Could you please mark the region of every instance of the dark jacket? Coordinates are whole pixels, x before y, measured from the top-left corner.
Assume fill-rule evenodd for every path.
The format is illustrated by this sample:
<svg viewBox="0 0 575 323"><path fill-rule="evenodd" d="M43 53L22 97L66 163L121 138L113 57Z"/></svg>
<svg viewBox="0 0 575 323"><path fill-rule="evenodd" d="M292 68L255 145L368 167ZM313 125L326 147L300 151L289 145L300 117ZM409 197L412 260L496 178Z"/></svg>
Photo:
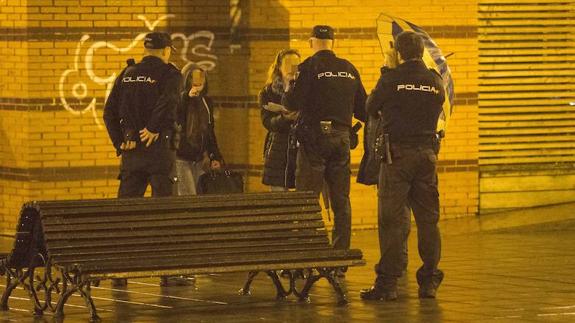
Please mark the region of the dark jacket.
<svg viewBox="0 0 575 323"><path fill-rule="evenodd" d="M178 91L181 80L181 73L174 65L164 63L160 58L152 56L145 56L141 62L127 67L116 80L104 108L104 120L111 140L119 155L121 142L129 140L136 141L140 146L139 131L145 128L154 133L165 133L173 131L176 117L176 110L179 103L179 95Z"/></svg>
<svg viewBox="0 0 575 323"><path fill-rule="evenodd" d="M177 153L178 158L190 161L202 161L204 152L206 152L211 160L223 160L217 142L214 129L213 102L208 96L208 82L206 77L205 85L198 97L189 97L188 92L191 87L190 80L191 73L200 67L192 66L184 69L184 83L181 95L181 104L178 109L177 114L177 121L181 128L180 137L180 144Z"/></svg>
<svg viewBox="0 0 575 323"><path fill-rule="evenodd" d="M290 154L289 147L289 139L291 127L293 121L285 119L280 113L272 112L263 108L270 102L281 104L282 93L272 88L272 85L268 85L262 89L259 95L259 103L261 110L261 119L264 126L268 131L265 139L264 150L264 166L262 183L266 185L294 188L294 181L293 174L287 171L288 160L293 164L295 154Z"/></svg>
<svg viewBox="0 0 575 323"><path fill-rule="evenodd" d="M378 184L379 178L380 161L376 158L374 149L375 143L375 139L381 130L381 123L379 117L368 115L367 118L366 125L364 128L364 139L363 144L364 152L359 168L356 182L367 185L374 185Z"/></svg>
<svg viewBox="0 0 575 323"><path fill-rule="evenodd" d="M391 70L382 69L382 75L367 101L366 108L369 114L375 116L381 113L383 133L389 134L391 143L425 141L435 137L438 119L442 109L442 105L445 99L445 91L441 76L433 70L428 69L422 60L414 60L406 62Z"/></svg>
<svg viewBox="0 0 575 323"><path fill-rule="evenodd" d="M319 120L329 120L341 126L351 128L353 116L362 121L366 120L365 107L366 93L357 70L349 61L337 57L331 50L323 50L316 53L299 65L299 75L290 89L283 97L283 103L289 110L301 110L303 118L309 120L310 124L315 123L319 126Z"/></svg>

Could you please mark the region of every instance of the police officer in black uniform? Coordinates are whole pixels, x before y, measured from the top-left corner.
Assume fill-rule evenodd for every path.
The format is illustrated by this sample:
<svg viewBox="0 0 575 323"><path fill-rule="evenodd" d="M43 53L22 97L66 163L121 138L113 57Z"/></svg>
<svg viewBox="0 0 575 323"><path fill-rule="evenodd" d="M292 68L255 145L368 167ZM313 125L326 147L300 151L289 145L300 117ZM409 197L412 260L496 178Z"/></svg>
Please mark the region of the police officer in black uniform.
<svg viewBox="0 0 575 323"><path fill-rule="evenodd" d="M288 110L299 110L300 114L296 123L296 134L299 144L296 165L296 189L314 191L319 195L325 180L327 184L334 214L334 230L332 236L333 247L337 249L349 249L351 233L350 176L350 134L353 114L360 121L365 121L366 114L364 109L367 96L356 68L347 60L336 57L333 51L334 30L329 26L314 26L309 43L315 54L299 65L296 79L291 83L281 101Z"/></svg>
<svg viewBox="0 0 575 323"><path fill-rule="evenodd" d="M380 115L384 134L380 137L384 141L380 148L383 154L380 171L378 193L379 213L379 233L381 258L376 267L377 278L373 287L360 291L361 299L372 300L395 300L397 296L397 278L401 276L405 262L405 242L407 238L406 226L410 220L410 212L404 211L411 207L418 227L418 248L423 264L416 273L420 298L434 298L438 287L443 278L443 273L438 268L441 250L441 240L437 224L439 217L439 199L436 166L438 147L436 131L437 124L445 97L443 82L439 74L427 68L422 59L424 47L422 38L414 32L406 31L398 35L395 41L395 51L389 57L397 53L400 65L393 69L383 68L381 77L368 99L367 110L370 115L376 116Z"/></svg>
<svg viewBox="0 0 575 323"><path fill-rule="evenodd" d="M152 184L152 196L170 196L173 192L173 169L175 161L175 151L172 143L177 106L179 102L179 95L178 91L181 80L181 75L178 69L168 62L172 49L170 36L166 33L153 32L146 35L144 43L146 54L141 62L127 67L117 78L104 108L104 120L111 140L121 158L120 185L118 197L143 197L148 184Z"/></svg>
<svg viewBox="0 0 575 323"><path fill-rule="evenodd" d="M175 148L174 144L176 111L179 100L179 88L181 81L180 71L173 65L168 63L173 48L170 36L166 33L153 32L146 35L144 42L145 56L139 64L129 59L128 67L123 70L116 80L104 108L104 120L111 140L117 152L121 156L119 198L134 197L143 197L149 183L152 188L152 196L169 196L173 194L173 170L175 163ZM126 279L113 279L113 286L118 287L126 284ZM167 278L163 277L162 282L167 285Z"/></svg>

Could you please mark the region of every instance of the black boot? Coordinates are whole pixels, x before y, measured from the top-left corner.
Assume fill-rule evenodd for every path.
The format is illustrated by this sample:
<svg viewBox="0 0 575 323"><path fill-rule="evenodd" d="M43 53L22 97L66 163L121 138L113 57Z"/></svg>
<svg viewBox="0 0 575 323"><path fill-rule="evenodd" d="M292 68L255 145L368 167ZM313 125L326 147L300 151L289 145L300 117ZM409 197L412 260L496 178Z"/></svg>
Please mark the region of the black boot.
<svg viewBox="0 0 575 323"><path fill-rule="evenodd" d="M393 301L397 300L397 286L391 286L386 288L376 285L375 285L368 289L361 289L360 294L361 299L366 300L376 300Z"/></svg>
<svg viewBox="0 0 575 323"><path fill-rule="evenodd" d="M429 276L424 274L423 267L417 271L416 275L419 286L418 293L419 298L435 298L437 290L441 283L444 277L444 275L442 271L438 269L434 271L433 275Z"/></svg>

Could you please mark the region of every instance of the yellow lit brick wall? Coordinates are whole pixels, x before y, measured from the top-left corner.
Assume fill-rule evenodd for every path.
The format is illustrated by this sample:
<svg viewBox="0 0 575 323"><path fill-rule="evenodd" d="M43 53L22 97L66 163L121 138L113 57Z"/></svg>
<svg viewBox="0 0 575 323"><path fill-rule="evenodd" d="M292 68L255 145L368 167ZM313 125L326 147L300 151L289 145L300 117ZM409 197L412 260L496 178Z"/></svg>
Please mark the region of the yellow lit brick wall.
<svg viewBox="0 0 575 323"><path fill-rule="evenodd" d="M267 190L261 184L262 152L264 133L255 97L265 82L267 69L277 51L289 47L298 48L305 58L311 54L306 41L311 25L330 24L337 30L336 53L357 65L368 93L378 80L381 57L375 30L375 18L383 11L409 20L427 29L446 53L456 52L449 60L455 80L457 103L440 158L440 188L444 218L471 215L477 213L477 42L475 30L477 10L475 1L409 1L343 1L339 0L315 1L259 0L241 1L241 18L238 26L230 24L230 0L135 0L129 1L5 0L0 7L0 171L0 231L13 232L21 204L30 199L75 199L115 197L117 188L118 161L102 124L102 109L108 84L123 67L128 57L140 58L142 53L141 36L151 29L171 32L179 51L173 61L180 67L190 61L201 62L209 69L210 93L216 103L216 131L221 149L228 163L245 174L247 191ZM355 227L375 227L376 192L374 188L356 184L353 177L352 200ZM352 152L352 167L355 173L363 152L360 148Z"/></svg>

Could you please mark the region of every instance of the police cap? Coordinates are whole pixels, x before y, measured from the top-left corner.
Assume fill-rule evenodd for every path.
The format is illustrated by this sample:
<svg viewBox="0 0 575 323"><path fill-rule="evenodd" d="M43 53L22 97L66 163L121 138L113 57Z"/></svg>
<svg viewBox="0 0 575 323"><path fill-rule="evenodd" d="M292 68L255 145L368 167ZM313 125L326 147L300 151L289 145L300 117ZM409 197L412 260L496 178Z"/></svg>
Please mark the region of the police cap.
<svg viewBox="0 0 575 323"><path fill-rule="evenodd" d="M334 30L331 26L325 25L315 25L312 30L311 37L314 37L318 39L329 39L333 40L334 38Z"/></svg>
<svg viewBox="0 0 575 323"><path fill-rule="evenodd" d="M144 41L144 47L148 49L162 49L167 47L171 47L173 50L172 42L171 38L169 34L164 32L151 32L146 35Z"/></svg>

